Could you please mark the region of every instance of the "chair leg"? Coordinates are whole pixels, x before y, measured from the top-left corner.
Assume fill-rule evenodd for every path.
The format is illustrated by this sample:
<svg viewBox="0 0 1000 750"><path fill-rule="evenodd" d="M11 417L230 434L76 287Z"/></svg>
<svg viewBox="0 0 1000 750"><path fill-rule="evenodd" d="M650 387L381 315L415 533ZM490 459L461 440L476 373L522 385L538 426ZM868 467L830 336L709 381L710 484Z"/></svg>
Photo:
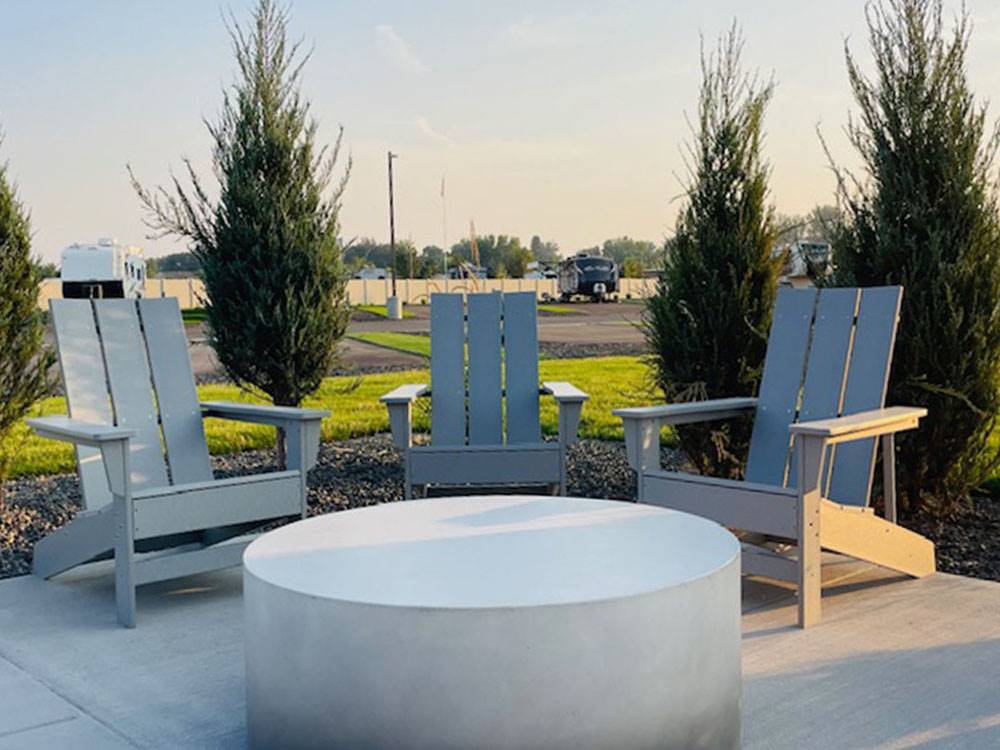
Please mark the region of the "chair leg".
<svg viewBox="0 0 1000 750"><path fill-rule="evenodd" d="M884 510L884 516L886 520L893 524L897 523L896 490L894 434L888 433L882 437L883 455Z"/></svg>
<svg viewBox="0 0 1000 750"><path fill-rule="evenodd" d="M409 450L406 450L404 454L404 500L409 500L413 499L413 486L411 482L411 459Z"/></svg>
<svg viewBox="0 0 1000 750"><path fill-rule="evenodd" d="M134 509L131 490L129 450L127 440L101 446L103 460L107 471L114 504L114 541L115 593L118 622L125 627L134 628L136 624L136 589L134 565L135 548Z"/></svg>
<svg viewBox="0 0 1000 750"><path fill-rule="evenodd" d="M131 497L115 497L114 501L117 505L116 520L114 560L115 566L115 594L118 623L127 628L134 628L136 624L136 588L134 574L134 556L135 552L134 531L134 519Z"/></svg>
<svg viewBox="0 0 1000 750"><path fill-rule="evenodd" d="M818 623L821 617L821 539L820 535L821 499L820 481L825 445L823 441L800 436L797 441L799 502L798 534L799 574L798 624L804 629Z"/></svg>
<svg viewBox="0 0 1000 750"><path fill-rule="evenodd" d="M560 437L562 444L560 450L560 476L556 494L563 496L568 496L567 460L568 446Z"/></svg>

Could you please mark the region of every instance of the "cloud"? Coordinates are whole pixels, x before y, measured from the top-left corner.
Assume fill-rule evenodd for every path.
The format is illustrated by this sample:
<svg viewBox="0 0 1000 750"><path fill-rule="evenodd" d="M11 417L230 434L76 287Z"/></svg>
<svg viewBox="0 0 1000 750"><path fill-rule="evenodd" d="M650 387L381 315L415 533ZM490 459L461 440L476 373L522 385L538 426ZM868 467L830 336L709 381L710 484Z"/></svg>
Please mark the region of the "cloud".
<svg viewBox="0 0 1000 750"><path fill-rule="evenodd" d="M457 145L455 140L449 136L434 129L430 124L426 117L418 116L414 122L417 129L421 134L434 141L451 146Z"/></svg>
<svg viewBox="0 0 1000 750"><path fill-rule="evenodd" d="M391 59L402 69L412 73L420 74L425 72L429 69L411 49L405 40L400 37L391 25L382 24L375 27L376 38L379 49Z"/></svg>
<svg viewBox="0 0 1000 750"><path fill-rule="evenodd" d="M571 46L577 42L575 34L569 30L565 19L552 19L548 21L539 21L530 15L522 20L507 27L507 37L518 46L534 49L559 49Z"/></svg>

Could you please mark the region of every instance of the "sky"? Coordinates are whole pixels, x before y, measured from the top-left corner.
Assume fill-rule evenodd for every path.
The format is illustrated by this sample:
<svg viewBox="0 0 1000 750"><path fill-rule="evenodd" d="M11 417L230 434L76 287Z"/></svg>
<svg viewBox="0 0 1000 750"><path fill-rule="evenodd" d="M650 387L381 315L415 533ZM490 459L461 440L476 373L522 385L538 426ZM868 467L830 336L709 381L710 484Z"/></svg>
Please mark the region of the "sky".
<svg viewBox="0 0 1000 750"><path fill-rule="evenodd" d="M341 213L343 236L388 239L386 151L398 153L395 169L397 238L424 244L451 244L468 235L472 220L479 234L539 235L569 253L621 235L660 242L670 234L682 203L685 172L684 149L697 103L700 51L738 20L745 36L744 65L777 83L767 118L765 150L772 169L771 201L781 213L800 213L832 200L833 180L816 131L820 128L840 164L856 165L843 128L853 107L844 65L844 42L868 64L863 0L824 3L808 0L638 0L612 3L439 0L294 0L289 31L313 50L302 81L323 142L333 142L341 125L353 166ZM53 261L67 244L110 236L145 247L148 257L185 250L183 241L147 238L141 208L128 182L127 164L148 187L165 184L186 157L211 182L210 141L203 121L217 118L224 89L234 82L234 60L222 15L248 19L251 0L141 0L0 0L0 153L32 218L35 254ZM971 83L982 100L1000 101L1000 6L996 0L966 0L974 27L968 64Z"/></svg>

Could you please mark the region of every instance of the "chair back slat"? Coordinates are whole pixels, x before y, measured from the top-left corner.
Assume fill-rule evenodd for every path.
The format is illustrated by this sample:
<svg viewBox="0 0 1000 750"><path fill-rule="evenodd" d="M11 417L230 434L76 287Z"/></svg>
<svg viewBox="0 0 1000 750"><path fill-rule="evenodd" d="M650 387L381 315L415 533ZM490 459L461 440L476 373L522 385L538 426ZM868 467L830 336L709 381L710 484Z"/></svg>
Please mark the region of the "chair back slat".
<svg viewBox="0 0 1000 750"><path fill-rule="evenodd" d="M469 294L468 302L468 443L474 445L501 445L503 440L501 365L501 306L502 296L498 294Z"/></svg>
<svg viewBox="0 0 1000 750"><path fill-rule="evenodd" d="M503 297L507 434L507 444L538 443L541 438L539 406L538 343L535 294L530 292L504 294Z"/></svg>
<svg viewBox="0 0 1000 750"><path fill-rule="evenodd" d="M845 382L859 295L859 290L855 288L830 288L820 290L813 327L812 338L803 388L802 399L797 421L806 421L832 418L840 415ZM794 448L789 468L787 486L795 487L796 454ZM822 487L825 492L828 483L824 481Z"/></svg>
<svg viewBox="0 0 1000 750"><path fill-rule="evenodd" d="M785 484L790 445L789 426L795 419L809 341L817 293L816 289L795 289L783 288L778 291L768 343L747 463L746 480L751 482L781 486Z"/></svg>
<svg viewBox="0 0 1000 750"><path fill-rule="evenodd" d="M109 386L116 425L136 430L136 435L130 442L131 479L133 488L138 490L166 486L168 482L147 356L134 300L126 299L94 300L97 324L103 346Z"/></svg>
<svg viewBox="0 0 1000 750"><path fill-rule="evenodd" d="M463 300L461 294L432 294L431 299L431 421L432 443L439 446L464 445L466 441L465 385L464 360L464 325Z"/></svg>
<svg viewBox="0 0 1000 750"><path fill-rule="evenodd" d="M90 301L81 299L52 299L49 304L69 417L97 424L110 425L114 424L107 384L103 355ZM81 487L85 508L95 510L109 503L112 499L99 449L80 445L76 450Z"/></svg>
<svg viewBox="0 0 1000 750"><path fill-rule="evenodd" d="M212 480L212 475L200 407L181 314L176 298L165 297L139 300L138 307L146 342L166 449L171 483L175 485Z"/></svg>
<svg viewBox="0 0 1000 750"><path fill-rule="evenodd" d="M851 414L884 407L903 289L899 286L862 288L856 328L845 387L841 414ZM869 502L876 446L874 438L836 445L828 494L830 499L843 504L865 506Z"/></svg>

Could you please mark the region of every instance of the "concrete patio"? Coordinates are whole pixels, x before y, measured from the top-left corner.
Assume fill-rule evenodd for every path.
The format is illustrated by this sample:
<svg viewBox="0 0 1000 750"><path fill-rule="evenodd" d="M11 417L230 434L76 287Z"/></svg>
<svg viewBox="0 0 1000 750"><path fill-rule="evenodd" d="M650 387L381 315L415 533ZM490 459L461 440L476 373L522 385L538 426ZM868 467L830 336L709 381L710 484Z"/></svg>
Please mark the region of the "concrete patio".
<svg viewBox="0 0 1000 750"><path fill-rule="evenodd" d="M794 598L787 590L756 580L744 585L744 743L746 748L996 748L1000 740L1000 584L940 574L921 580L903 580L867 565L832 558L825 567L824 614L822 624L806 632L794 628ZM125 631L115 623L111 570L107 563L96 563L48 583L29 576L0 583L0 748L240 748L245 740L241 582L241 570L235 569L144 587L139 594L139 628Z"/></svg>

